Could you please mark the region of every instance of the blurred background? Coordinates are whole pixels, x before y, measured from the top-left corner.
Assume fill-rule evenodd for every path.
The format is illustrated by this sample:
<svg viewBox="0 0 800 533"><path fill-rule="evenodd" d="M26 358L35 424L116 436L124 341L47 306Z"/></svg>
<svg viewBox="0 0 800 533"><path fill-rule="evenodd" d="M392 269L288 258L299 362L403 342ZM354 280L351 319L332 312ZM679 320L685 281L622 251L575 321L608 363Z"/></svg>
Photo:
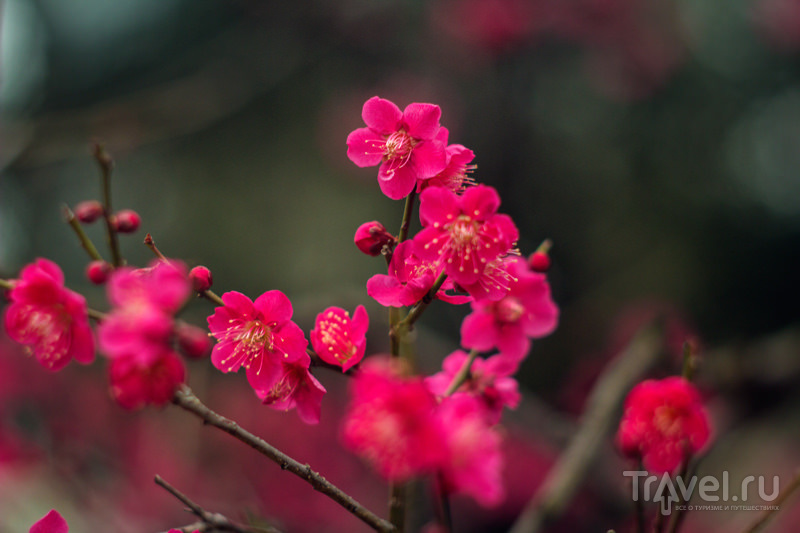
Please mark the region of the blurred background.
<svg viewBox="0 0 800 533"><path fill-rule="evenodd" d="M364 257L351 242L359 224L375 218L396 232L403 205L385 198L376 186L376 169L358 169L346 158L346 134L361 126L361 105L370 97L439 104L451 141L475 150L476 180L495 187L520 230L519 248L527 256L546 238L553 239L551 284L562 313L557 333L536 343L518 378L529 400L508 423L509 500L501 509L483 510L455 502L457 531L504 531L538 484L574 426L592 382L639 328L660 317L666 332L664 356L652 376L679 373L681 344L691 337L703 358L697 379L712 406L719 441L703 468L790 477L798 465L800 352L800 3L796 0L365 0L266 2L255 0L3 0L0 8L0 276L10 278L35 257L48 257L63 267L69 286L87 295L91 306L105 309L104 294L84 280L85 256L61 216L61 206L100 196L99 177L88 146L99 139L115 157L113 207L136 209L144 220L139 234L121 239L127 261L143 266L152 255L140 242L147 231L166 255L212 268L217 293L236 289L252 297L279 288L293 300L296 322L308 332L324 307L367 305L371 320L368 352L387 350L385 311L366 295L365 281L386 269L381 259ZM178 411L124 413L106 398L102 363L49 375L6 343L0 364L0 532L21 532L53 506L62 511L74 531L160 531L192 521L177 502L151 482L157 472L209 508L243 520L250 516L292 531L357 531L362 524L259 457L240 454L242 445L212 434ZM240 376L220 376L205 362L190 366L190 383L209 404L261 431L378 510L384 506L382 483L339 447L335 421L346 383L337 375L320 376L329 391L320 428L305 428L295 417L260 407ZM601 454L613 476L594 472L566 521L552 525L551 531L625 531L630 519L621 471L626 464L613 453L610 437ZM418 327L420 367L431 372L458 343L458 329L467 307L432 306ZM753 513L698 514L687 519L687 531L737 531L754 518ZM202 325L212 306L196 301L184 316ZM773 530L792 531L799 513L785 509ZM101 243L100 227L89 231Z"/></svg>

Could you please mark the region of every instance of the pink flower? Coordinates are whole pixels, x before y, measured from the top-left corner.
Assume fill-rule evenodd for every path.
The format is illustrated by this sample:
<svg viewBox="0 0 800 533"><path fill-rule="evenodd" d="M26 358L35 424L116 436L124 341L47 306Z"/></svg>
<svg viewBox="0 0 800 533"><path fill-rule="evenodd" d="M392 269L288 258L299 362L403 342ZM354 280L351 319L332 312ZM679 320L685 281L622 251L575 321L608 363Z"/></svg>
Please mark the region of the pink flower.
<svg viewBox="0 0 800 533"><path fill-rule="evenodd" d="M702 450L710 440L711 432L710 422L699 393L692 383L681 377L670 377L662 380L647 380L634 387L626 398L624 412L617 435L617 442L623 453L631 457L641 458L645 467L652 472L673 472L685 458Z"/></svg>
<svg viewBox="0 0 800 533"><path fill-rule="evenodd" d="M8 295L11 302L6 310L4 324L9 337L15 341L26 346L42 366L51 371L61 370L73 358L82 364L90 363L94 358L94 341L88 321L87 307L84 297L66 288L62 271L55 263L41 258L23 268Z"/></svg>
<svg viewBox="0 0 800 533"><path fill-rule="evenodd" d="M321 402L326 390L309 371L310 357L305 353L305 358L295 363L284 363L278 380L268 389L259 389L255 391L264 404L274 409L287 411L295 407L298 415L306 424L316 424L320 421L321 407Z"/></svg>
<svg viewBox="0 0 800 533"><path fill-rule="evenodd" d="M69 529L68 525L64 518L55 510L51 510L43 517L32 525L28 533L68 533Z"/></svg>
<svg viewBox="0 0 800 533"><path fill-rule="evenodd" d="M443 268L435 263L430 261L420 259L415 253L416 247L413 241L404 241L398 245L393 254L390 262L388 275L376 274L367 281L367 293L382 305L394 307L410 306L418 302L429 292ZM472 299L468 296L447 294L446 291L454 289L454 283L448 278L436 294L436 298L454 304L466 303Z"/></svg>
<svg viewBox="0 0 800 533"><path fill-rule="evenodd" d="M118 404L127 409L138 409L150 404L156 406L161 406L170 402L176 390L185 380L186 371L182 361L173 351L162 351L160 356L144 361L133 356L115 358L111 360L109 367L110 388L112 396Z"/></svg>
<svg viewBox="0 0 800 533"><path fill-rule="evenodd" d="M512 376L516 371L518 366L509 359L498 355L485 359L478 357L473 362L470 368L470 377L457 390L454 394L466 394L478 398L485 407L490 423L494 424L499 423L503 407L516 408L521 400L517 382ZM440 397L444 396L454 379L468 359L468 355L463 351L457 350L446 357L442 364L442 371L424 379L430 391Z"/></svg>
<svg viewBox="0 0 800 533"><path fill-rule="evenodd" d="M397 362L382 358L370 358L351 382L351 403L344 420L343 439L346 446L372 464L383 477L396 481L402 481L421 474L432 472L442 460L446 451L441 423L436 416L436 401L421 379L402 377Z"/></svg>
<svg viewBox="0 0 800 533"><path fill-rule="evenodd" d="M270 390L281 377L284 363L295 363L307 357L306 350L308 343L302 330L291 319L293 312L291 301L279 290L271 290L261 295L254 302L241 293L233 291L223 294L222 299L225 305L215 309L215 313L207 319L212 336L218 340L212 351L211 359L214 366L223 372L235 372L241 367L245 367L249 383L256 390Z"/></svg>
<svg viewBox="0 0 800 533"><path fill-rule="evenodd" d="M114 272L107 286L108 298L113 307L111 311L98 328L99 344L109 358L128 357L137 358L142 366L152 365L170 345L174 326L174 314L185 302L192 290L185 266L180 262L155 260L149 268L135 269L127 267L118 269Z"/></svg>
<svg viewBox="0 0 800 533"><path fill-rule="evenodd" d="M379 164L378 182L383 193L393 199L400 199L408 195L414 188L417 181L433 177L443 170L447 163L445 147L436 137L440 127L439 121L441 114L440 108L434 104L412 103L402 111L392 102L375 96L363 105L362 117L367 127L354 130L347 138L348 156L358 167L367 167Z"/></svg>
<svg viewBox="0 0 800 533"><path fill-rule="evenodd" d="M461 328L461 340L464 347L485 351L495 348L499 349L503 355L517 361L525 357L530 348L530 338L538 338L549 334L555 329L558 319L558 309L551 297L549 285L545 275L531 271L524 259L516 257L510 260L508 272L512 275L508 295L497 301L480 300L472 303L473 312L464 319Z"/></svg>
<svg viewBox="0 0 800 533"><path fill-rule="evenodd" d="M471 163L475 156L473 151L459 144L446 145L449 132L446 127L441 127L437 137L446 147L447 165L442 171L432 178L425 180L419 180L417 183L417 192L421 192L425 187L444 187L458 194L462 193L468 185L472 185L476 182L470 175L477 166Z"/></svg>
<svg viewBox="0 0 800 533"><path fill-rule="evenodd" d="M415 253L424 260L436 262L444 267L445 272L457 285L466 286L477 283L490 263L507 252L518 238L518 230L508 216L496 213L500 200L495 188L479 185L468 189L460 196L443 187L427 187L420 195L420 219L424 228L414 238L416 246Z"/></svg>
<svg viewBox="0 0 800 533"><path fill-rule="evenodd" d="M330 307L317 315L314 328L311 332L310 339L315 352L325 362L342 367L342 371L345 372L360 361L364 356L366 345L366 335L369 325L369 319L365 307L359 304L351 318L348 312L338 307Z"/></svg>
<svg viewBox="0 0 800 533"><path fill-rule="evenodd" d="M501 448L502 440L497 431L488 425L484 408L477 398L462 393L444 399L438 408L438 417L444 426L447 452L440 467L440 472L445 491L450 492L461 492L470 496L484 506L494 506L501 502L504 497L504 489L502 479L503 458Z"/></svg>

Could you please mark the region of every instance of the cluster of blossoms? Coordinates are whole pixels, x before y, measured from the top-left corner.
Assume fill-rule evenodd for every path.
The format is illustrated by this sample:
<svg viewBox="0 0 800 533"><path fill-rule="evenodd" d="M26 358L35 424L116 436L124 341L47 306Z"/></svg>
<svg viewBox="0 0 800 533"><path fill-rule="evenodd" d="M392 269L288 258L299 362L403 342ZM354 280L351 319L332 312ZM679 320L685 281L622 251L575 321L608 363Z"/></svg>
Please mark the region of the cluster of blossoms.
<svg viewBox="0 0 800 533"><path fill-rule="evenodd" d="M412 103L402 111L390 101L374 96L364 104L362 115L367 127L354 130L347 138L347 155L360 167L379 165L378 182L386 197L407 200L400 233L395 237L378 221L365 222L355 232L354 243L365 255L385 257L388 273L373 275L366 283L367 294L384 307L409 308L404 318L399 308L390 313L391 354L366 357L370 319L362 304L352 312L332 306L319 313L308 335L293 319L293 306L286 293L270 289L254 299L232 290L219 297L211 291L211 272L205 267L188 268L180 261L163 257L148 235L145 241L159 257L144 269L126 266L114 245L116 234L137 231L141 220L132 210L115 212L96 202L85 202L76 208L75 219L86 225L105 217L114 263L103 262L78 225L73 226L93 259L85 273L92 282L105 285L110 308L106 314L88 309L84 297L65 287L63 271L54 263L42 258L23 268L18 279L2 283L10 303L3 318L9 337L23 345L48 370L57 371L73 360L89 364L94 358L96 340L88 319L97 319L96 338L99 351L107 357L111 396L126 409L163 405L181 397L175 394L187 378L183 356L198 359L210 353L211 364L225 374L244 368L247 381L262 404L278 410L293 410L307 424L319 423L326 389L311 372L312 366L327 367L351 375L351 400L341 429L344 443L393 483L425 476L435 477L441 494L464 493L485 506L497 505L504 498L500 422L505 408L516 408L522 399L514 376L531 350L532 340L551 334L560 317L547 280L549 240L525 260L516 246L520 233L510 217L499 212L499 192L472 179L474 152L459 144L448 144L449 131L440 125L441 109L434 104ZM684 378L644 381L631 391L617 437L621 450L654 472L672 472L708 444L711 426L696 388ZM436 304L471 305L460 327L461 348L444 358L441 371L429 376L417 375L399 347L426 307L436 300ZM186 323L176 317L194 292L217 304L204 329ZM54 510L31 528L31 532L67 532L66 522ZM407 235L417 198L421 228L415 235Z"/></svg>
<svg viewBox="0 0 800 533"><path fill-rule="evenodd" d="M367 280L367 293L383 306L420 308L434 298L453 305L470 303L472 310L461 325L461 345L472 352L457 351L445 358L442 371L426 378L415 376L399 358L370 360L353 379L351 405L344 424L345 444L371 462L383 476L396 482L423 475L436 475L445 493L462 492L484 505L495 505L503 498L501 439L496 427L504 407L515 408L521 399L513 376L531 348L531 339L548 335L557 325L558 309L552 299L539 252L535 264L522 258L515 247L520 233L510 217L499 213L500 197L494 188L476 183L472 177L474 152L459 144L448 145L449 131L440 125L441 109L434 104L412 103L402 111L390 101L374 96L364 104L362 116L367 127L352 131L347 140L349 158L360 167L379 165L378 184L388 198L412 201L418 194L421 231L408 238L392 236L379 221L367 222L357 229L354 240L362 253L387 257L388 274L378 274ZM478 353L498 351L484 360Z"/></svg>

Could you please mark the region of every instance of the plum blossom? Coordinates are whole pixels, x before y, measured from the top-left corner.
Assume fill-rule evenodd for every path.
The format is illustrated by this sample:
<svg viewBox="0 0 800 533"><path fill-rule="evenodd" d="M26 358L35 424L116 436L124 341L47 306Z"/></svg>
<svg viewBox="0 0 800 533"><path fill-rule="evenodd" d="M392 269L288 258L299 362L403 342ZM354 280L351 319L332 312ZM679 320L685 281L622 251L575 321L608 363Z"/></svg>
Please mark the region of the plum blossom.
<svg viewBox="0 0 800 533"><path fill-rule="evenodd" d="M482 403L486 411L490 423L494 424L499 423L504 406L513 409L517 407L521 399L517 381L511 376L516 372L518 365L506 357L496 355L485 359L478 357L471 364L469 377L452 395L466 394L478 398ZM440 397L444 396L454 379L468 359L468 354L458 349L446 357L442 364L442 371L426 378L425 382L431 392Z"/></svg>
<svg viewBox="0 0 800 533"><path fill-rule="evenodd" d="M432 471L442 462L446 450L443 444L445 436L440 420L436 415L436 402L433 395L427 390L421 378L404 377L397 361L379 357L373 357L363 364L360 371L351 382L351 402L343 423L343 439L346 446L369 462L381 475L390 480L401 481Z"/></svg>
<svg viewBox="0 0 800 533"><path fill-rule="evenodd" d="M414 241L404 241L398 245L392 256L387 275L379 274L372 276L367 283L367 293L382 305L389 307L400 307L413 305L419 301L430 291L443 268L434 262L420 259L415 253L416 247ZM447 279L436 294L435 298L454 304L462 304L471 300L470 296L449 294L446 292L455 288L452 280Z"/></svg>
<svg viewBox="0 0 800 533"><path fill-rule="evenodd" d="M214 366L223 372L235 372L243 366L246 370L248 380L255 391L271 389L282 376L284 363L295 363L307 356L306 351L308 343L302 330L291 319L293 312L291 303L283 292L276 290L266 292L253 301L243 294L233 291L223 294L222 299L225 305L215 309L215 313L207 318L211 335L218 340L212 351L211 359Z"/></svg>
<svg viewBox="0 0 800 533"><path fill-rule="evenodd" d="M464 319L461 328L461 342L464 347L484 351L496 348L506 357L518 362L529 352L531 339L546 336L554 330L558 321L558 308L552 299L548 282L544 274L531 271L524 259L516 257L509 260L508 272L512 277L507 295L497 301L481 300L471 303L473 312Z"/></svg>
<svg viewBox="0 0 800 533"><path fill-rule="evenodd" d="M256 393L263 403L274 409L287 411L295 407L299 418L308 424L316 424L320 421L321 409L321 401L327 391L309 371L310 359L307 353L305 357L294 363L283 363L279 379L268 389L257 389Z"/></svg>
<svg viewBox="0 0 800 533"><path fill-rule="evenodd" d="M325 362L342 367L342 371L345 372L360 361L364 355L366 347L366 335L369 325L369 318L363 305L359 305L355 310L351 319L349 313L340 307L329 307L316 316L315 326L310 335L311 343L315 352Z"/></svg>
<svg viewBox="0 0 800 533"><path fill-rule="evenodd" d="M117 269L112 275L107 286L107 296L113 309L98 327L98 336L101 349L110 358L128 357L137 359L142 367L148 367L161 358L164 351L170 347L175 322L174 315L186 301L191 292L191 287L184 264L178 261L155 260L149 268L137 269L126 267Z"/></svg>
<svg viewBox="0 0 800 533"><path fill-rule="evenodd" d="M460 196L445 187L427 187L420 195L420 218L423 228L414 238L415 252L420 258L442 265L446 273L454 282L463 287L476 284L485 273L487 265L507 253L518 238L518 231L512 220L506 215L496 213L500 200L495 189L482 185L469 188Z"/></svg>
<svg viewBox="0 0 800 533"><path fill-rule="evenodd" d="M49 260L41 258L23 268L18 279L13 282L13 287L8 294L10 304L5 312L4 325L10 338L26 347L43 367L52 371L60 370L73 359L81 363L90 363L94 358L94 341L89 324L85 298L65 287L63 273L58 265Z"/></svg>
<svg viewBox="0 0 800 533"><path fill-rule="evenodd" d="M446 149L443 143L436 138L440 128L441 109L436 105L424 103L411 103L402 112L393 102L374 96L365 103L362 110L362 117L367 127L354 130L347 138L348 156L358 167L368 167L380 164L378 182L383 193L391 199L400 199L412 192L418 180L431 178L443 170L447 163Z"/></svg>
<svg viewBox="0 0 800 533"><path fill-rule="evenodd" d="M504 488L502 480L503 457L501 447L502 441L499 432L488 424L484 406L477 398L464 394L456 394L443 400L438 408L437 415L443 426L446 436L446 453L439 467L440 476L446 492L460 492L468 495L484 506L490 507L499 504L504 497Z"/></svg>
<svg viewBox="0 0 800 533"><path fill-rule="evenodd" d="M441 127L437 137L446 147L447 166L439 173L430 179L417 181L417 192L421 192L425 187L444 187L458 194L462 193L468 185L472 185L476 182L470 175L478 166L471 163L475 156L473 151L459 144L447 144L449 132L446 127Z"/></svg>
<svg viewBox="0 0 800 533"><path fill-rule="evenodd" d="M690 455L698 453L708 444L711 436L711 424L699 393L694 385L682 377L675 376L659 380L647 380L634 387L626 398L624 411L617 435L617 442L622 452L627 456L641 459L646 469L652 472L665 473L672 472Z"/></svg>
<svg viewBox="0 0 800 533"><path fill-rule="evenodd" d="M146 361L133 357L120 357L112 359L109 366L109 378L111 395L118 404L127 409L139 409L147 405L162 406L169 403L178 387L185 381L186 371L182 360L173 351L165 350L157 357L150 358Z"/></svg>

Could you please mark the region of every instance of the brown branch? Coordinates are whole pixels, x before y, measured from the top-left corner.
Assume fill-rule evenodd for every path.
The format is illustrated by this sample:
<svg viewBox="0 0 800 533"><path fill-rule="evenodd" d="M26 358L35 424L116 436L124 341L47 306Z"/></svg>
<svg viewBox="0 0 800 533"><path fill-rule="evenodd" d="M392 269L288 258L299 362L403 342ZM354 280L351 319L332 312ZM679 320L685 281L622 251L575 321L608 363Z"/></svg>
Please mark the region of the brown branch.
<svg viewBox="0 0 800 533"><path fill-rule="evenodd" d="M640 331L623 352L614 359L600 377L589 398L580 428L551 470L540 488L530 501L511 529L511 533L534 533L539 531L547 521L559 515L572 498L598 450L604 442L607 433L614 420L615 414L625 395L631 387L645 372L655 360L660 350L662 336L655 326L651 326Z"/></svg>
<svg viewBox="0 0 800 533"><path fill-rule="evenodd" d="M275 528L258 528L242 527L235 524L222 514L208 512L158 475L156 475L154 480L156 484L163 488L184 504L192 514L196 515L200 520L200 522L174 529L190 532L197 531L205 532L218 531L236 533L251 533L254 531L261 531L269 533L279 533Z"/></svg>
<svg viewBox="0 0 800 533"><path fill-rule="evenodd" d="M302 464L274 447L262 439L243 429L235 422L222 416L211 410L200 401L186 385L175 392L172 402L181 408L197 416L207 424L222 430L260 453L279 465L281 469L286 470L305 480L316 490L324 494L343 507L349 512L377 531L386 532L392 532L396 531L393 525L371 512L353 498L331 483L318 473L312 470L308 464Z"/></svg>
<svg viewBox="0 0 800 533"><path fill-rule="evenodd" d="M102 261L103 259L93 243L86 233L72 210L65 204L62 208L65 220L74 231L80 242L82 247L93 260Z"/></svg>

